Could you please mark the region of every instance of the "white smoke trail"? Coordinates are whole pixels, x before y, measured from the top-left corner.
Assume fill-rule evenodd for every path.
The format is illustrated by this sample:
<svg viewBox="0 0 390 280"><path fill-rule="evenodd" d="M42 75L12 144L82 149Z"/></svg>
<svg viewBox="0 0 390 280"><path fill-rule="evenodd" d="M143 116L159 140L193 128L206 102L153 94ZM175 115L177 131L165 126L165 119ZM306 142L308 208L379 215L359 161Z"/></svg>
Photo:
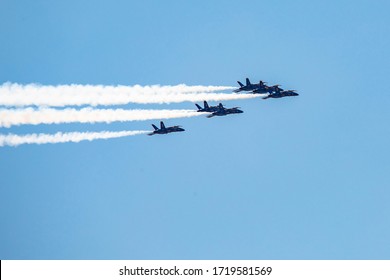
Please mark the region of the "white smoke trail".
<svg viewBox="0 0 390 280"><path fill-rule="evenodd" d="M62 110L58 110L50 108L32 109L34 108L16 109L0 109L0 127L10 127L16 125L28 125L49 124L72 123L91 123L102 122L109 123L119 121L140 121L158 119L164 119L190 117L203 115L208 113L200 113L193 110L136 110L114 109L94 109L89 107L78 110L71 108L67 108Z"/></svg>
<svg viewBox="0 0 390 280"><path fill-rule="evenodd" d="M0 106L16 107L31 106L48 106L52 107L79 106L85 105L94 106L124 105L130 103L146 104L161 103L197 102L205 100L210 101L217 101L243 99L254 98L259 96L250 94L222 93L213 93L213 92L233 89L233 87L221 86L188 86L183 84L175 86L162 86L158 85L150 86L142 86L138 85L132 86L75 85L69 85L47 86L32 84L25 85L6 83L0 86Z"/></svg>
<svg viewBox="0 0 390 280"><path fill-rule="evenodd" d="M151 131L119 131L117 132L103 131L101 132L75 132L65 133L59 132L55 134L34 134L18 135L14 134L2 135L0 133L0 146L16 146L24 144L38 144L57 143L74 142L78 142L86 140L91 141L99 139L105 139L116 138L135 135L144 134Z"/></svg>

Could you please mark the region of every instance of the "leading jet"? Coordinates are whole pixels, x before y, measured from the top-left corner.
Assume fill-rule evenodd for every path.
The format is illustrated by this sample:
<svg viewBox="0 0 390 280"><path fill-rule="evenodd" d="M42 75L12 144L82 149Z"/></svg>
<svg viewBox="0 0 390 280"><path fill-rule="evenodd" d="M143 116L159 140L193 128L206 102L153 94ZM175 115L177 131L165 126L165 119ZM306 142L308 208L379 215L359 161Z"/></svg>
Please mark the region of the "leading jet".
<svg viewBox="0 0 390 280"><path fill-rule="evenodd" d="M215 106L209 106L207 102L205 100L204 102L204 108L203 108L197 104L195 104L198 109L197 112L214 112L219 110L219 107L223 104L219 103L219 105L219 106Z"/></svg>
<svg viewBox="0 0 390 280"><path fill-rule="evenodd" d="M294 91L296 90L283 90L279 88L277 88L274 93L272 93L264 97L263 98L263 99L274 98L280 98L288 96L298 96L299 94Z"/></svg>
<svg viewBox="0 0 390 280"><path fill-rule="evenodd" d="M174 132L180 132L185 131L184 129L179 126L165 127L164 123L161 120L160 125L160 129L156 126L153 123L152 125L154 129L155 130L147 135L162 134L166 134Z"/></svg>
<svg viewBox="0 0 390 280"><path fill-rule="evenodd" d="M249 79L250 78L246 78L246 85L244 85L239 81L236 82L239 84L240 88L237 89L233 91L233 92L248 91L252 91L266 87L263 81L260 81L259 84L252 84Z"/></svg>
<svg viewBox="0 0 390 280"><path fill-rule="evenodd" d="M239 107L228 108L222 107L224 106L220 103L218 106L218 110L207 116L207 118L210 118L216 116L224 116L230 114L234 114L243 113L243 111L238 109Z"/></svg>

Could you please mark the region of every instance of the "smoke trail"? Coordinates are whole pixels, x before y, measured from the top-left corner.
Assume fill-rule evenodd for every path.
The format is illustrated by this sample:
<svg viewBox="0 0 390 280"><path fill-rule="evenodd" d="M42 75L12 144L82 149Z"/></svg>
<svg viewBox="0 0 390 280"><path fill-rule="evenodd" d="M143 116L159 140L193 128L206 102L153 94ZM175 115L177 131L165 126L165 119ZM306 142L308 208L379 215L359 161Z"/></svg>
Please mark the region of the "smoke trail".
<svg viewBox="0 0 390 280"><path fill-rule="evenodd" d="M148 133L150 131L121 131L117 132L104 131L100 132L75 132L65 133L59 132L55 134L38 134L16 135L17 134L0 135L0 146L16 146L24 144L41 144L54 143L77 142L84 141L86 140L91 141L99 139L106 139L137 135L142 134Z"/></svg>
<svg viewBox="0 0 390 280"><path fill-rule="evenodd" d="M162 86L158 85L150 86L142 86L138 85L132 86L75 85L44 86L33 84L23 85L6 83L0 86L0 106L18 107L29 106L49 106L53 107L76 106L88 105L91 106L97 106L122 105L130 103L148 104L157 103L175 103L188 101L191 102L197 102L205 100L210 101L218 101L253 98L259 96L250 94L220 93L212 93L217 91L234 89L233 87L221 86L188 86L183 84L175 86Z"/></svg>
<svg viewBox="0 0 390 280"><path fill-rule="evenodd" d="M68 109L58 110L49 108L35 109L31 108L19 109L0 109L0 127L10 127L16 125L28 125L49 124L72 123L91 123L102 122L109 123L119 121L140 121L158 119L164 119L190 117L203 115L208 113L200 113L193 110L135 110L113 109L94 109L89 107L79 110L67 108Z"/></svg>

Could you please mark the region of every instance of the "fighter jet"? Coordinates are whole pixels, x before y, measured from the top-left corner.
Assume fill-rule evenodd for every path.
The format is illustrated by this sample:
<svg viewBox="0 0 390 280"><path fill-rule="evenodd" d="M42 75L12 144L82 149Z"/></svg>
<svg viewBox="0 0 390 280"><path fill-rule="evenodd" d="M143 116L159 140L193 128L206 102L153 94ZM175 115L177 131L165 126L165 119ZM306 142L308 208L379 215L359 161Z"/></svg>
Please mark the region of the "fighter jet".
<svg viewBox="0 0 390 280"><path fill-rule="evenodd" d="M263 99L274 98L280 98L288 96L298 96L299 94L294 91L296 90L283 90L279 88L277 88L274 93L272 93L264 97L263 98Z"/></svg>
<svg viewBox="0 0 390 280"><path fill-rule="evenodd" d="M252 91L263 88L265 85L263 81L260 81L259 84L251 84L251 83L249 79L250 78L246 78L246 85L244 85L239 81L236 82L239 84L240 88L237 89L233 91L233 92L248 91Z"/></svg>
<svg viewBox="0 0 390 280"><path fill-rule="evenodd" d="M195 104L198 109L197 112L213 112L218 111L219 107L220 106L209 106L207 102L205 100L204 102L204 108L203 108L197 104ZM222 105L220 102L219 105Z"/></svg>
<svg viewBox="0 0 390 280"><path fill-rule="evenodd" d="M179 126L165 127L164 123L161 120L160 125L160 129L156 126L153 123L152 125L154 129L155 130L147 135L162 134L166 134L174 132L178 132L185 131L184 129Z"/></svg>
<svg viewBox="0 0 390 280"><path fill-rule="evenodd" d="M216 116L224 116L230 114L234 114L243 113L243 111L238 109L239 107L228 108L222 107L224 106L220 103L218 107L218 110L207 116L207 118L210 118Z"/></svg>
<svg viewBox="0 0 390 280"><path fill-rule="evenodd" d="M263 83L262 86L257 89L253 90L252 93L256 94L262 94L269 93L271 94L279 89L283 91L283 89L279 87L281 85L278 85L268 86ZM259 81L261 82L260 84L263 82Z"/></svg>

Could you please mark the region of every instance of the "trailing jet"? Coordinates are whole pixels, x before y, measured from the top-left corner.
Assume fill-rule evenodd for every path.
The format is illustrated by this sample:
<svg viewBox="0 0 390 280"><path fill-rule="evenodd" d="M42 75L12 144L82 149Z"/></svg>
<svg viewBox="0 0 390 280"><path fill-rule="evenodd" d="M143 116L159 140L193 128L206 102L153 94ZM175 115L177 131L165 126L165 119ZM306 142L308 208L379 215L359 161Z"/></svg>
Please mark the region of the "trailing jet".
<svg viewBox="0 0 390 280"><path fill-rule="evenodd" d="M294 91L296 90L283 90L279 88L277 88L274 93L272 93L264 97L263 98L263 99L274 98L280 98L288 96L298 96L299 94Z"/></svg>
<svg viewBox="0 0 390 280"><path fill-rule="evenodd" d="M266 87L263 81L260 81L259 84L252 84L249 79L250 78L246 78L246 85L244 85L239 81L237 81L240 87L239 89L234 90L234 92L247 91L252 91Z"/></svg>
<svg viewBox="0 0 390 280"><path fill-rule="evenodd" d="M209 106L207 102L205 100L204 102L204 108L203 108L197 104L195 104L198 109L197 112L213 112L218 111L219 107L220 106ZM220 102L219 105L222 105Z"/></svg>
<svg viewBox="0 0 390 280"><path fill-rule="evenodd" d="M152 125L154 129L155 130L147 135L162 134L166 134L174 132L178 132L185 131L184 129L179 126L165 127L164 123L161 120L160 125L160 129L156 126L153 123Z"/></svg>
<svg viewBox="0 0 390 280"><path fill-rule="evenodd" d="M258 89L253 90L252 93L257 94L255 93L262 94L269 93L271 94L279 89L282 91L284 90L278 86L281 86L279 85L267 86L263 84L263 86L258 88ZM261 83L259 84L263 83L260 81Z"/></svg>
<svg viewBox="0 0 390 280"><path fill-rule="evenodd" d="M243 111L238 109L239 107L228 108L222 107L224 106L220 103L218 107L218 110L207 116L207 118L210 118L216 116L224 116L230 114L234 114L243 113Z"/></svg>

